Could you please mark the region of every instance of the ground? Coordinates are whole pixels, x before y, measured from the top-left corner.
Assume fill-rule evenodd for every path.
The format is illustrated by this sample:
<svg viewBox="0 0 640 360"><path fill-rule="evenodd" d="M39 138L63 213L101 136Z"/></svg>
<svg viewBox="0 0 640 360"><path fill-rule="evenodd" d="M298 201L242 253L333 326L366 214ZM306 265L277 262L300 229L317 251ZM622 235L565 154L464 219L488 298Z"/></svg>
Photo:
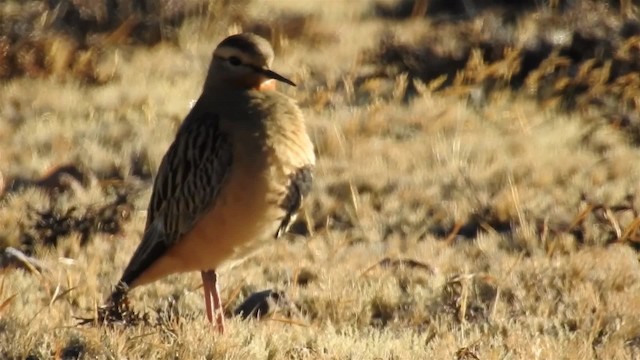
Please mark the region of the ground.
<svg viewBox="0 0 640 360"><path fill-rule="evenodd" d="M134 26L130 20L96 20L90 11L61 16L83 2L51 1L61 7L52 9L38 1L8 1L0 6L5 25L22 15L33 26L30 38L4 25L0 45L0 170L5 189L0 201L0 249L16 248L36 261L0 262L0 357L10 359L78 358L281 359L631 359L640 357L640 266L637 253L640 176L640 91L640 24L634 20L638 5L630 1L587 1L523 2L516 7L500 1L458 2L428 1L246 1L235 3L191 0L184 13L161 19L156 33L152 19ZM237 31L255 31L273 42L277 57L272 68L299 84L279 89L299 101L319 156L313 189L290 233L242 261L229 263L220 273L229 331L220 336L206 323L199 273L175 275L131 292L129 322L78 325L83 318L94 318L127 263L143 231L153 175L176 130L200 90L212 50L222 38ZM252 293L270 288L281 298L259 319L244 320L232 314Z"/></svg>

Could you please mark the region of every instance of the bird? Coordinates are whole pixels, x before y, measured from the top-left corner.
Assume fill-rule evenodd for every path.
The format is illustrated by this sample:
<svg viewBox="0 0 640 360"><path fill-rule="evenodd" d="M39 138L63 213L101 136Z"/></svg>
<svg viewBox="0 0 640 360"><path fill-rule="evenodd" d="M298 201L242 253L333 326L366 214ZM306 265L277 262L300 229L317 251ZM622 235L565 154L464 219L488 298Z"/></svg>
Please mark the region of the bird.
<svg viewBox="0 0 640 360"><path fill-rule="evenodd" d="M225 332L224 318L216 269L227 260L245 257L256 251L264 244L283 235L294 220L311 188L316 157L303 115L295 100L276 90L276 81L295 86L294 82L270 69L275 53L267 40L253 33L240 33L224 38L214 50L201 94L180 126L172 143L161 160L154 182L148 207L146 225L138 245L109 299L115 301L136 287L150 283L175 273L201 271L207 319L221 333Z"/></svg>

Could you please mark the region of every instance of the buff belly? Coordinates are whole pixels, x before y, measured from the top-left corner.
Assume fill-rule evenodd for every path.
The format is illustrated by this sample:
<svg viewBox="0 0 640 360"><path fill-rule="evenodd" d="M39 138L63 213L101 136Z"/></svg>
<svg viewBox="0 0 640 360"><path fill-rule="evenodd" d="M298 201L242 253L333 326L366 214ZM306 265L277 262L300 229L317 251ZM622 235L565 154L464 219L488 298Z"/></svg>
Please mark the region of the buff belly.
<svg viewBox="0 0 640 360"><path fill-rule="evenodd" d="M204 215L190 232L186 234L172 247L146 270L131 286L134 287L154 281L173 273L214 269L220 266L224 261L238 259L256 250L268 240L272 240L284 213L273 196L275 189L266 171L258 172L252 171L253 176L248 176L240 170L232 174L211 210Z"/></svg>

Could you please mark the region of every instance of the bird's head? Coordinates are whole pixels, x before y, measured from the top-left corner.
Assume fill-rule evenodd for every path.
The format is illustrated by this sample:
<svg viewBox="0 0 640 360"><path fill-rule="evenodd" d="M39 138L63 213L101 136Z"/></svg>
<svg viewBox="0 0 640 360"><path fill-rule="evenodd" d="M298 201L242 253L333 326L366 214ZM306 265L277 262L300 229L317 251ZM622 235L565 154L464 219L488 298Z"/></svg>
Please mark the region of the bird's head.
<svg viewBox="0 0 640 360"><path fill-rule="evenodd" d="M274 54L272 47L266 39L251 33L243 33L230 36L223 40L214 50L207 82L215 82L227 87L232 87L238 89L255 89L259 90L274 89L276 80L295 87L295 83L270 69Z"/></svg>

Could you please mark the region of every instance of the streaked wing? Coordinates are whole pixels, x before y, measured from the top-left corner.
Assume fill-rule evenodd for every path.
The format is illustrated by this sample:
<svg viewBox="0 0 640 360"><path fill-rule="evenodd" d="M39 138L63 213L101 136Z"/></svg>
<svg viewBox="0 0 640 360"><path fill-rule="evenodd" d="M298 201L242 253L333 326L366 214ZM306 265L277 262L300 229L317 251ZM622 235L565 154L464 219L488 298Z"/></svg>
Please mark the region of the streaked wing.
<svg viewBox="0 0 640 360"><path fill-rule="evenodd" d="M194 227L197 222L215 203L216 198L224 184L231 168L232 152L230 141L220 129L217 115L209 113L196 114L192 113L185 121L178 132L174 141L163 158L156 177L148 209L146 227L141 241L122 277L121 282L129 285L170 248L177 241Z"/></svg>
<svg viewBox="0 0 640 360"><path fill-rule="evenodd" d="M275 239L279 237L285 232L286 232L293 221L298 210L301 209L303 198L310 192L313 180L312 169L312 165L307 165L300 168L292 174L288 187L288 191L282 202L280 203L280 207L285 210L285 214L275 235Z"/></svg>

